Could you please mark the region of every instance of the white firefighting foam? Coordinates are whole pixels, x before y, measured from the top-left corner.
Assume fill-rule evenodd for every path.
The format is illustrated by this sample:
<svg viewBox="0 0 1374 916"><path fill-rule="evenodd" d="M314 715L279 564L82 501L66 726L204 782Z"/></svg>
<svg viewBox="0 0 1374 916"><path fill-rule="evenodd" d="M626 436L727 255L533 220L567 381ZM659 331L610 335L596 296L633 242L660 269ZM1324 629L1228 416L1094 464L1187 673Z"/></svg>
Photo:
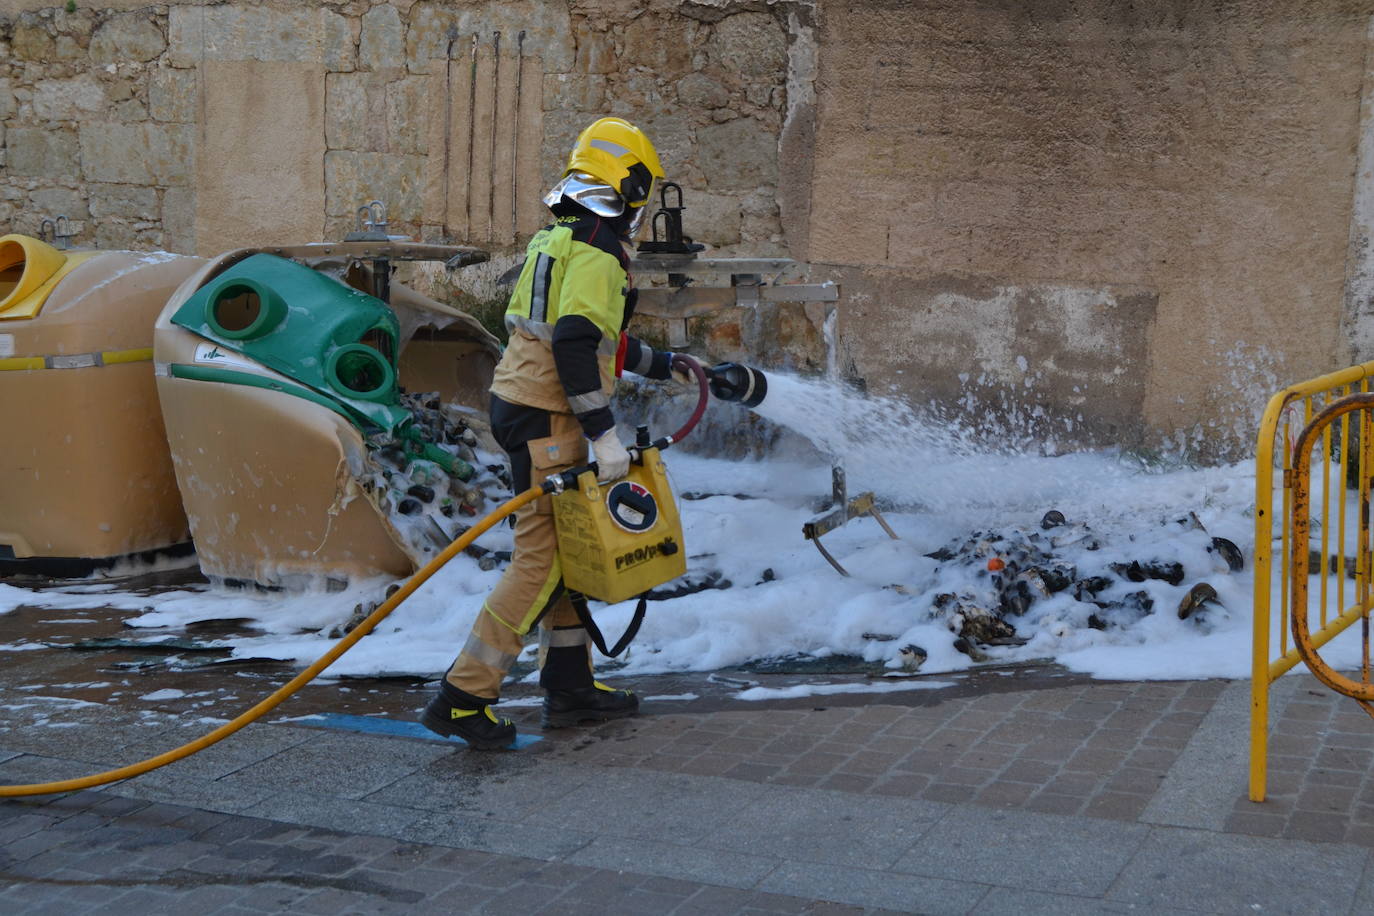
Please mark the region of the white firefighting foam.
<svg viewBox="0 0 1374 916"><path fill-rule="evenodd" d="M903 646L919 646L927 653L921 672L958 670L976 663L955 644L968 610L952 615L939 608L989 604L997 594L986 562L1022 537L1044 537L1044 551L1073 568L1076 580L1108 579L1097 591L1067 588L1036 596L1020 613L1005 616L1015 636L1003 645L975 647L975 654L999 663L1045 658L1096 676L1120 679L1242 677L1249 673L1253 538L1253 461L1203 468L1158 468L1107 451L1051 455L987 451L968 436L888 400L864 396L828 383L769 374L770 393L758 413L809 437L823 454L843 457L851 495L871 489L900 540L890 540L872 519L860 518L825 536L824 544L851 575L841 577L802 536L802 527L831 494L831 471L827 462L731 461L672 451L666 456L680 501L691 581L714 579L715 587L650 604L647 620L620 673L711 670L769 657L850 655L901 672ZM332 645L331 630L349 618L356 605L379 598L386 582L366 582L340 593L285 596L196 589L149 597L117 589L91 593L79 586L36 591L0 585L0 613L22 604L68 610L99 605L141 612L128 621L139 628L178 627L196 620L252 617L262 634L233 640L235 654L310 663ZM435 676L448 667L500 572L460 555L328 671L331 676L400 673ZM628 622L634 602L593 609L610 639ZM1130 562L1180 565L1182 578L1130 580ZM1064 514L1067 530L1090 534L1056 544L1039 523L1049 509ZM1180 620L1178 606L1199 582L1211 586L1217 597ZM1324 657L1339 665L1357 658L1358 638L1341 638L1324 650ZM1233 573L1213 546L1215 537L1235 543L1247 563ZM510 531L501 525L479 542L490 550L510 549Z"/></svg>

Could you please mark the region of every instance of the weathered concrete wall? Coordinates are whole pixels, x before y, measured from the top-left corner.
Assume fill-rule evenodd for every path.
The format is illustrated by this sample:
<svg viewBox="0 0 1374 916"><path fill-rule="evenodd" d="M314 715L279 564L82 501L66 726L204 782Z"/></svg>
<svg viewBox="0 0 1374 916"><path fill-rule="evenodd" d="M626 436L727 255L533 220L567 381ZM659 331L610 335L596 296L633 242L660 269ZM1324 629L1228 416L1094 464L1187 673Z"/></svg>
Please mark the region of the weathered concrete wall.
<svg viewBox="0 0 1374 916"><path fill-rule="evenodd" d="M855 370L873 386L949 400L975 380L996 381L1102 441L1154 440L1226 418L1235 398L1255 393L1235 386L1236 363L1253 358L1286 383L1330 371L1348 359L1339 332L1369 5L1344 3L1034 3L954 1L823 6L819 105L809 253L813 261L842 265L849 308L842 312L844 340Z"/></svg>
<svg viewBox="0 0 1374 916"><path fill-rule="evenodd" d="M1228 456L1248 447L1256 404L1274 387L1374 356L1372 121L1360 115L1374 91L1366 74L1374 1L1191 2L892 0L466 0L339 0L321 5L269 0L151 4L110 0L69 13L51 0L0 0L0 226L34 233L42 216L68 214L82 243L211 253L250 242L341 237L367 199L386 200L394 232L481 245L496 251L485 294L544 216L537 197L557 177L575 132L599 114L622 114L646 127L687 196L687 232L724 254L789 255L842 282L840 365L870 388L977 414L984 407L1021 418L1039 438L1146 446L1187 443L1197 455ZM698 321L692 336L713 357L759 354L760 362L813 369L826 365L821 308L785 307Z"/></svg>

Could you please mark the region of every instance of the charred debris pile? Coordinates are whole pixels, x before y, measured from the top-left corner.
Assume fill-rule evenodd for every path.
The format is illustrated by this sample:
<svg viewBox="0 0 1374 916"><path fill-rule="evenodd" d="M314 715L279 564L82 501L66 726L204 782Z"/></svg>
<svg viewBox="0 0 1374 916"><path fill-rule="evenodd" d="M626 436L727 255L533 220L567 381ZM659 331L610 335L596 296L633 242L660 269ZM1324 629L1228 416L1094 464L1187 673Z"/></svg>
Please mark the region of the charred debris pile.
<svg viewBox="0 0 1374 916"><path fill-rule="evenodd" d="M400 403L414 419L399 435L369 449L363 485L373 500L388 516L412 549L426 556L447 545L470 526L466 522L481 516L490 499L510 489L509 473L504 464L482 453L482 422L475 412L442 401L438 392L400 394ZM474 547L469 552L484 558L488 551Z"/></svg>
<svg viewBox="0 0 1374 916"><path fill-rule="evenodd" d="M940 562L933 575L936 583L930 609L931 618L945 621L955 637L954 647L978 661L986 658L983 647L1025 644L1029 639L1018 631L1017 622L1037 617L1052 601L1057 622L1101 630L1128 629L1154 613L1170 613L1205 628L1210 614L1223 613L1215 587L1204 579L1243 570L1244 557L1233 541L1209 535L1194 513L1164 522L1165 533L1192 534L1205 551L1205 568L1188 568L1178 559L1162 559L1146 548L1138 558L1110 560L1108 556L1130 556L1131 549L1115 549L1087 524L1069 522L1061 512L1052 509L1042 518L1038 530L1014 527L974 532L925 555ZM1151 581L1166 583L1179 598L1176 606L1164 607L1144 584ZM908 647L922 657L920 647ZM1073 601L1055 601L1065 595Z"/></svg>

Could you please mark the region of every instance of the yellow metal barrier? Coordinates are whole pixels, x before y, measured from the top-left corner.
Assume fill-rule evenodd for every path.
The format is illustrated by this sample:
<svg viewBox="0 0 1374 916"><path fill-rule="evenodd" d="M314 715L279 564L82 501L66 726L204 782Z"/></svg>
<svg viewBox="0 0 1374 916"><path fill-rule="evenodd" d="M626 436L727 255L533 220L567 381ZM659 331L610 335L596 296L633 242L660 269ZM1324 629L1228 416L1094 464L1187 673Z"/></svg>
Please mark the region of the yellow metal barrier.
<svg viewBox="0 0 1374 916"><path fill-rule="evenodd" d="M1371 604L1369 515L1370 476L1374 471L1374 397L1369 394L1374 361L1289 387L1272 397L1263 416L1257 441L1254 570L1254 613L1252 675L1250 799L1264 800L1266 779L1269 691L1273 682L1304 660L1325 684L1362 700L1356 684L1328 669L1315 652L1357 620L1366 621L1365 653L1368 660L1368 612ZM1319 509L1320 547L1311 543L1311 451L1320 447L1321 499ZM1318 627L1312 629L1307 574L1312 565L1323 572L1317 585ZM1280 522L1277 593L1274 587L1275 514ZM1281 507L1275 507L1274 476L1276 468L1281 470ZM1349 484L1353 476L1358 482L1353 494ZM1355 580L1347 597L1347 577ZM1295 638L1290 646L1290 626ZM1277 635L1270 631L1277 621Z"/></svg>

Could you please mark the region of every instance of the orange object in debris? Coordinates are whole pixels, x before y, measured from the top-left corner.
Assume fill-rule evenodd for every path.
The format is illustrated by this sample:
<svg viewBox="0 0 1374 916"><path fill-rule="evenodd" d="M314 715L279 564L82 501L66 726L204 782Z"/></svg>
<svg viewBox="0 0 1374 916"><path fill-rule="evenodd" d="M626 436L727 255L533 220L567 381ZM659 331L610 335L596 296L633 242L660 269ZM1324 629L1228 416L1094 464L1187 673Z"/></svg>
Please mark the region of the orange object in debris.
<svg viewBox="0 0 1374 916"><path fill-rule="evenodd" d="M987 565L988 570L996 572L1005 569L1005 563L1000 557L994 557L988 560Z"/></svg>

